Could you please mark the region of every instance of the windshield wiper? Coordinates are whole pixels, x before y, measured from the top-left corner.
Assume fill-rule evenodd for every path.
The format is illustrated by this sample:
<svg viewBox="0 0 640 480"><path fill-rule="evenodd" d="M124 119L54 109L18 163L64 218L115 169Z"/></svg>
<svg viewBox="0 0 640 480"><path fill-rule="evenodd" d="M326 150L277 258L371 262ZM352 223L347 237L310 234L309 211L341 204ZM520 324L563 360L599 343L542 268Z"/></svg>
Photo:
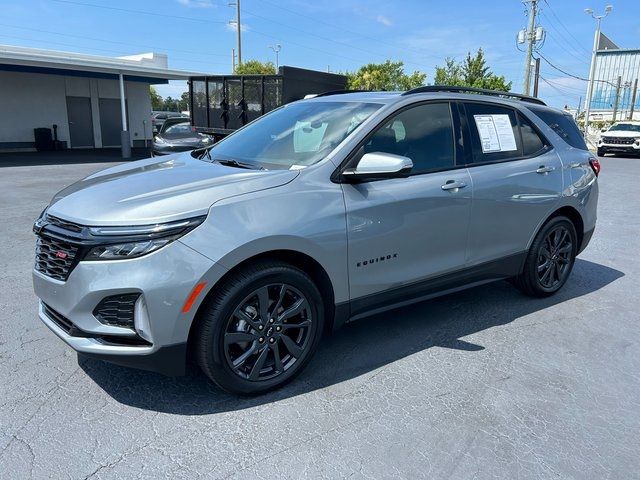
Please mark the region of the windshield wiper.
<svg viewBox="0 0 640 480"><path fill-rule="evenodd" d="M240 161L233 159L215 159L213 161L226 166L230 166L238 168L251 169L261 170L265 170L265 168L251 163L240 162Z"/></svg>

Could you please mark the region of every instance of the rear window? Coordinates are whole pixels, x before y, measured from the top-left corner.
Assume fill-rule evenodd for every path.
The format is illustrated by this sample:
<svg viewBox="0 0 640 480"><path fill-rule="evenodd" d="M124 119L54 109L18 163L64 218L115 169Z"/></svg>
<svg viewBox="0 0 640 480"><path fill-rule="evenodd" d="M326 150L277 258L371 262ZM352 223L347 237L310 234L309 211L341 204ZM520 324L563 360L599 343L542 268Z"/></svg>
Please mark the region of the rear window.
<svg viewBox="0 0 640 480"><path fill-rule="evenodd" d="M584 150L588 150L583 136L573 118L569 115L556 111L528 106L529 109L534 113L568 144L573 147Z"/></svg>

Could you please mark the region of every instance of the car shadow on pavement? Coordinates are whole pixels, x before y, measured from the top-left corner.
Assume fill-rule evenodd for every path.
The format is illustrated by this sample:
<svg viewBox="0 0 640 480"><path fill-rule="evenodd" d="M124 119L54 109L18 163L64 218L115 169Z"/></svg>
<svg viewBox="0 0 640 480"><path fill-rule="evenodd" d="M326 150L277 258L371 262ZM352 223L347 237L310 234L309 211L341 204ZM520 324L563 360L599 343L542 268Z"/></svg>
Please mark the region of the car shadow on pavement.
<svg viewBox="0 0 640 480"><path fill-rule="evenodd" d="M195 367L191 365L185 377L172 378L153 373L135 370L84 357L78 356L79 365L105 392L120 403L144 409L182 415L199 415L244 409L296 396L355 378L410 355L434 347L450 348L466 351L471 355L492 345L479 345L463 340L467 336L495 326L506 325L517 319L599 290L623 276L624 272L577 258L572 275L563 289L553 297L538 299L526 297L507 282L498 282L386 312L351 323L324 340L306 370L293 382L278 390L255 397L240 397L226 393L213 384Z"/></svg>

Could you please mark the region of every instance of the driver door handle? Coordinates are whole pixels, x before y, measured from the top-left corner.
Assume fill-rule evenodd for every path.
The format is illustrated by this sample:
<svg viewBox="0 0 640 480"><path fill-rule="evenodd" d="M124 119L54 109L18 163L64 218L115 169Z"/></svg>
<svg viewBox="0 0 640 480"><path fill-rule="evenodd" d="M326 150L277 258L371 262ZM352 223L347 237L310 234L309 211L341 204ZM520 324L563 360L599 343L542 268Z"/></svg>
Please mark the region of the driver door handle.
<svg viewBox="0 0 640 480"><path fill-rule="evenodd" d="M466 187L467 185L466 183L462 181L448 180L445 184L441 186L441 189L447 191L456 191L459 189Z"/></svg>

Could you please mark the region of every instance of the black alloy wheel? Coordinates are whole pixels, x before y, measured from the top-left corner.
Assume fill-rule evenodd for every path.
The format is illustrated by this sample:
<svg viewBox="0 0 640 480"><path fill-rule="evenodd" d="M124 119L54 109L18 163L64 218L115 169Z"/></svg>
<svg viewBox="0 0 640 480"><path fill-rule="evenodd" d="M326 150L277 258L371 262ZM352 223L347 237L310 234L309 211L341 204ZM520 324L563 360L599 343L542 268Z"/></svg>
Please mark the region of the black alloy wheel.
<svg viewBox="0 0 640 480"><path fill-rule="evenodd" d="M313 318L308 300L297 288L284 283L278 283L260 287L245 297L228 320L224 335L225 357L229 367L239 376L245 380L258 381L274 378L291 368L307 349L310 343L310 334Z"/></svg>
<svg viewBox="0 0 640 480"><path fill-rule="evenodd" d="M561 224L554 228L548 233L538 251L538 280L543 287L549 289L553 289L565 281L572 263L572 255L574 248L571 234L566 226Z"/></svg>

